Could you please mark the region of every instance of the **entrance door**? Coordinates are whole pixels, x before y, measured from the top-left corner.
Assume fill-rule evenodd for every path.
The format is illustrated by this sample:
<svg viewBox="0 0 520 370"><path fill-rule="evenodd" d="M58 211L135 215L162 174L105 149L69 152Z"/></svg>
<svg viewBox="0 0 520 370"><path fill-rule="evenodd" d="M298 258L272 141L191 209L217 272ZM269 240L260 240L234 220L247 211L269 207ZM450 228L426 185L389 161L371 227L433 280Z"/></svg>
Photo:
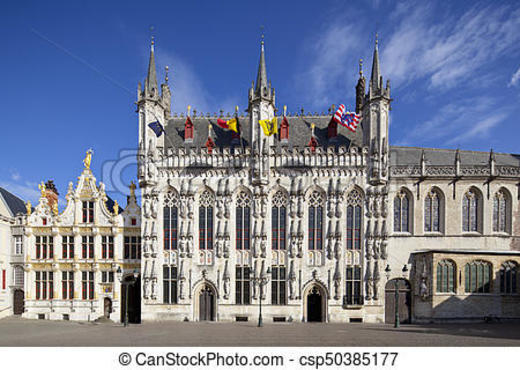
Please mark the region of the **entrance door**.
<svg viewBox="0 0 520 370"><path fill-rule="evenodd" d="M405 279L399 278L388 281L385 287L385 323L393 324L395 323L396 297L396 284L397 282L398 298L398 303L399 321L404 324L410 323L411 311L411 290L410 283Z"/></svg>
<svg viewBox="0 0 520 370"><path fill-rule="evenodd" d="M313 288L309 294L307 298L307 322L323 322L322 301L322 296L317 288Z"/></svg>
<svg viewBox="0 0 520 370"><path fill-rule="evenodd" d="M14 291L13 298L13 310L15 315L19 315L23 314L24 310L24 291L18 289Z"/></svg>
<svg viewBox="0 0 520 370"><path fill-rule="evenodd" d="M128 286L128 321L131 323L141 323L141 280L139 276L136 281L132 285ZM125 278L125 283L121 285L122 292L121 297L121 322L123 322L125 317L125 302L127 298L126 295L126 282L134 279L133 276L128 276L130 277Z"/></svg>
<svg viewBox="0 0 520 370"><path fill-rule="evenodd" d="M112 311L112 302L109 298L105 298L104 301L104 317L108 319L110 318L110 314Z"/></svg>
<svg viewBox="0 0 520 370"><path fill-rule="evenodd" d="M199 297L199 321L214 321L214 308L215 296L212 289L206 285L201 291Z"/></svg>

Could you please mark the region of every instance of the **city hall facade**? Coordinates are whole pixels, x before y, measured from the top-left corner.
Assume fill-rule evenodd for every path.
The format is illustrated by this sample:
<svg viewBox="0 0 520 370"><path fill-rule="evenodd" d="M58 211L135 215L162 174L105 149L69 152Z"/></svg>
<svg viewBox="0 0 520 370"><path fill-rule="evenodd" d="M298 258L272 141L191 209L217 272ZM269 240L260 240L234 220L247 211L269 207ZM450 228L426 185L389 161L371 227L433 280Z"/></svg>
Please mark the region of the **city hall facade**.
<svg viewBox="0 0 520 370"><path fill-rule="evenodd" d="M14 210L1 219L16 232L16 257L0 253L0 267L18 271L0 292L0 303L10 304L10 299L18 299L16 312L28 318L90 320L106 317L120 322L129 311L131 321L257 321L261 302L264 322L394 322L397 310L401 322L425 322L503 319L519 319L520 214L519 209L520 155L396 146L389 145L390 83L382 81L377 42L368 81L360 69L354 110L363 117L355 132L337 124L332 118L335 106L323 113L290 112L276 104L275 91L268 78L263 40L257 76L249 91L247 112L208 114L189 108L182 114L172 112L167 68L163 84L158 85L153 42L146 80L138 86L137 112L138 140L138 179L141 202L138 206L133 187L124 211L106 197L103 183L98 184L90 168L90 152L76 186L69 186L65 211L58 212L57 193L52 184L43 185L39 205L14 218ZM267 136L258 121L277 119L277 133ZM237 130L230 130L220 123L235 119Z"/></svg>

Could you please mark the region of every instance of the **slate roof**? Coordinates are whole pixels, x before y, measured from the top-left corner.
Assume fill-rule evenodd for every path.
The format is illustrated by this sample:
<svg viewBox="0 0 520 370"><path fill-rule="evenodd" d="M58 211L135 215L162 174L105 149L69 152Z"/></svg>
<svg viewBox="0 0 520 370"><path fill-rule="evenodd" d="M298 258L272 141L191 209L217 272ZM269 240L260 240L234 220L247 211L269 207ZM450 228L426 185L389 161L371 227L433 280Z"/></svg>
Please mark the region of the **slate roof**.
<svg viewBox="0 0 520 370"><path fill-rule="evenodd" d="M456 150L452 149L440 149L396 146L390 146L390 166L403 165L420 165L422 152L424 151L427 165L453 165L455 162ZM484 152L459 150L461 165L485 165L489 164L490 152ZM520 166L520 155L514 154L495 153L496 164L508 166Z"/></svg>
<svg viewBox="0 0 520 370"><path fill-rule="evenodd" d="M250 128L250 122L248 116L239 117L241 132L242 144L237 139L233 143L231 131L222 129L218 126L216 117L191 117L194 128L194 138L192 143L184 143L184 134L186 117L174 117L169 120L165 128L167 138L165 141L165 148L175 147L196 148L204 147L208 136L208 125L212 124L213 139L217 147L249 146ZM331 115L323 116L286 116L289 126L289 143L282 143L277 136L275 140L277 148L286 147L307 147L311 136L311 124L315 123L315 135L319 145L324 147L333 146L347 146L351 145L361 147L363 142L362 126L358 127L358 130L354 133L341 126L337 128L338 136L333 140L329 140L327 136L328 126L331 120ZM279 128L282 121L283 117L278 117L278 122ZM229 119L232 117L221 117L221 119Z"/></svg>
<svg viewBox="0 0 520 370"><path fill-rule="evenodd" d="M25 202L21 199L5 189L1 187L0 188L0 196L2 197L6 204L12 215L13 216L17 215L19 213L25 214L26 213L26 209Z"/></svg>

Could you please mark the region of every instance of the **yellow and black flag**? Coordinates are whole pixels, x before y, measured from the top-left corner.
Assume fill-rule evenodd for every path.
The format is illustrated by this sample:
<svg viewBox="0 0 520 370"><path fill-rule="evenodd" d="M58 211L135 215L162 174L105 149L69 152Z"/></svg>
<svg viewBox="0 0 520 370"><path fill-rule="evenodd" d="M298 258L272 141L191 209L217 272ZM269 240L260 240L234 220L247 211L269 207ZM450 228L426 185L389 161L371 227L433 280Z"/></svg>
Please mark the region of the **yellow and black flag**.
<svg viewBox="0 0 520 370"><path fill-rule="evenodd" d="M259 123L263 130L263 131L266 136L270 136L278 133L277 121L277 117L275 117L271 120L259 120Z"/></svg>

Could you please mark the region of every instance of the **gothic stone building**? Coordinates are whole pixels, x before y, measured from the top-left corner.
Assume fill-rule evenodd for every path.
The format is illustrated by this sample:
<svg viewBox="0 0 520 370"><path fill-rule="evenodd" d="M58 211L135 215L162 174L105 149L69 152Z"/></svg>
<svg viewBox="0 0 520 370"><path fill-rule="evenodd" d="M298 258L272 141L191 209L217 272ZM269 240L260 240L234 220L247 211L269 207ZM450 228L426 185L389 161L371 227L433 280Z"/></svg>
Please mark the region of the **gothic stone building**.
<svg viewBox="0 0 520 370"><path fill-rule="evenodd" d="M366 81L361 72L356 89L356 109L363 117L355 134L331 121L333 109L321 114L289 114L276 108L275 92L267 78L264 45L262 41L257 78L249 91L247 114L204 114L188 108L188 114L171 114L168 75L158 89L153 43L145 83L138 87L139 144L138 159L138 178L142 196L142 320L209 320L228 321L256 319L261 299L265 321L393 322L397 296L401 321L471 320L489 317L520 318L518 271L520 241L519 204L520 156L505 154L389 146L389 113L391 98L389 82L383 85L376 42L370 80ZM265 136L258 122L276 117L279 123L277 135ZM240 133L221 129L216 120L238 118ZM159 137L148 125L158 120L166 131Z"/></svg>
<svg viewBox="0 0 520 370"><path fill-rule="evenodd" d="M106 197L104 183L96 184L96 180L90 168L91 153L89 151L85 160L85 167L78 179L76 187L70 182L66 196L67 204L61 214L58 209L58 192L52 181L40 185L41 195L39 202L33 210L29 202L23 222L25 236L23 240L25 260L25 306L22 317L36 319L65 320L95 320L103 316L119 322L123 315L126 290L122 290L123 282L134 277L132 272L140 270L140 210L135 198L135 185L131 185L131 194L128 198L126 209L122 210L117 203ZM129 319L134 322L139 320L140 295L139 281L128 291L129 307Z"/></svg>

